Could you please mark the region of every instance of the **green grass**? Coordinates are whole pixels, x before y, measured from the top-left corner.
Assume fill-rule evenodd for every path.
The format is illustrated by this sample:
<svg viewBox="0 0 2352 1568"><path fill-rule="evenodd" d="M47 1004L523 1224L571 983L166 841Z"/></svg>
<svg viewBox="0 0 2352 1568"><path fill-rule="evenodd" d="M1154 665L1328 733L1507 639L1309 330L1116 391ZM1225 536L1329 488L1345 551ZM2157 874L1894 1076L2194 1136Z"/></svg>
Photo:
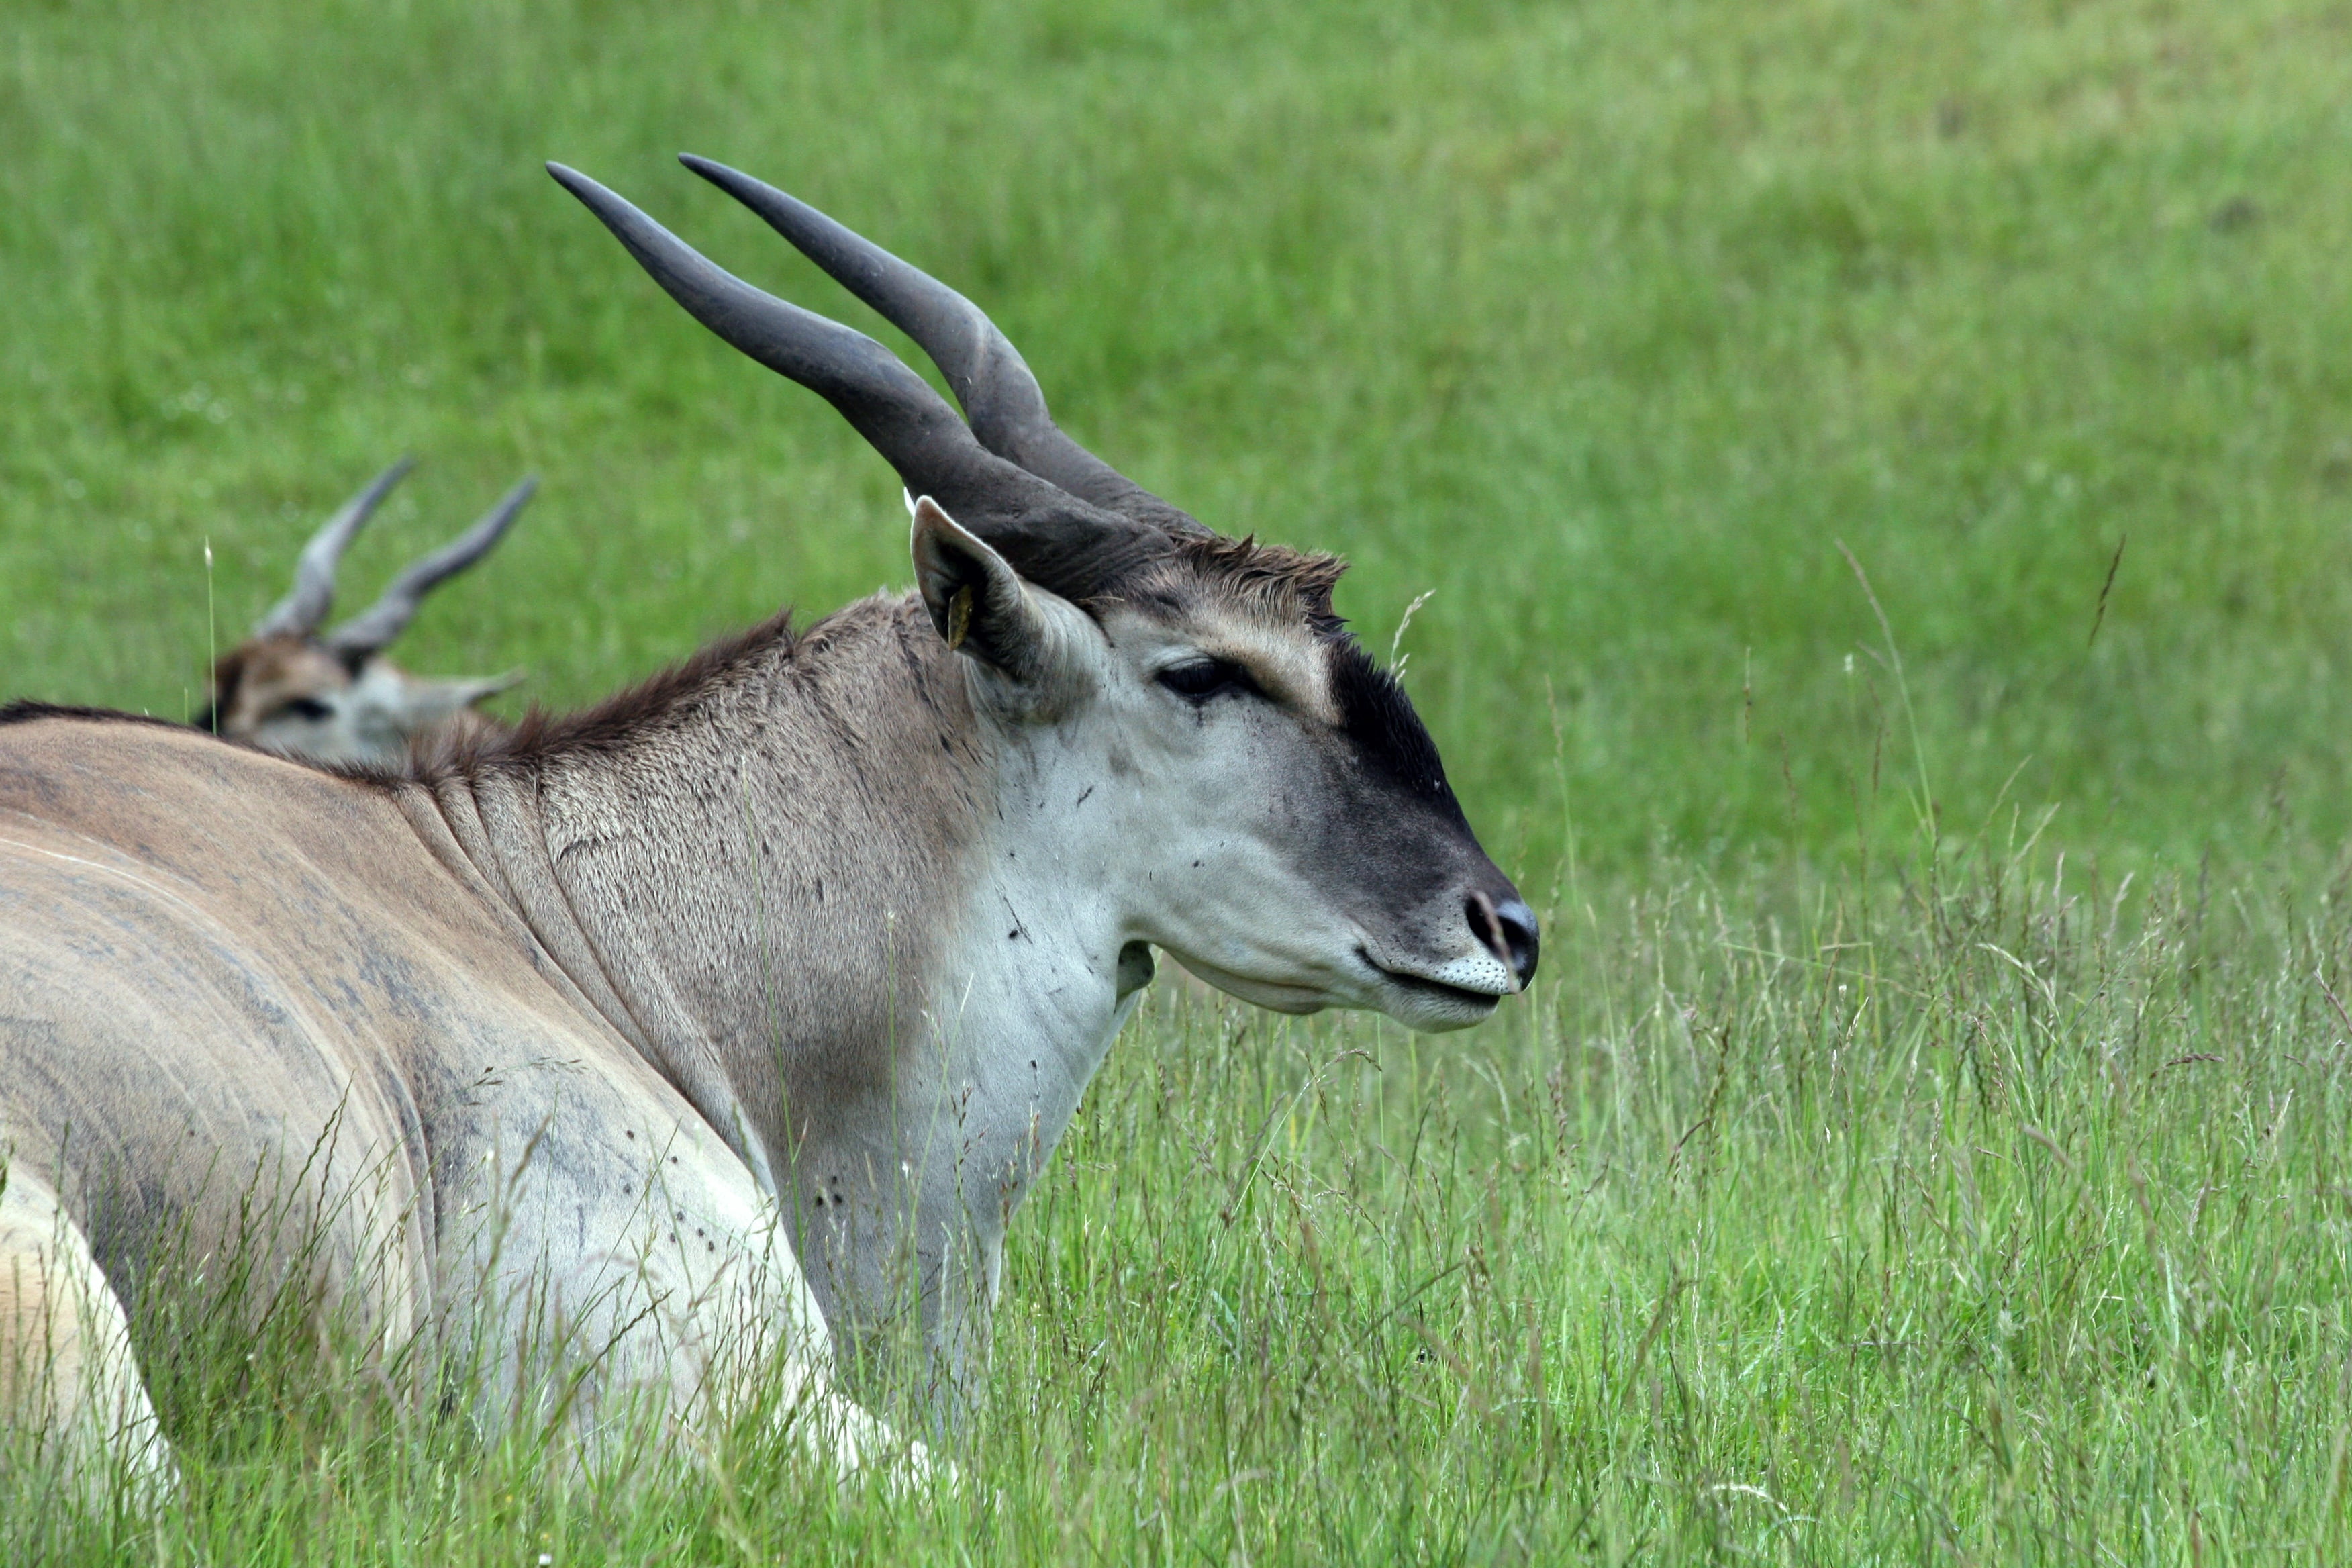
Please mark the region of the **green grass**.
<svg viewBox="0 0 2352 1568"><path fill-rule="evenodd" d="M1853 760L1885 683L1853 652L1875 628L1833 542L1853 547L1905 637L1923 730L1950 808L1974 820L2021 761L2021 799L2063 802L2063 838L2126 858L2256 848L2283 816L2335 835L2352 756L2352 306L2340 259L2352 249L2352 23L2328 4L1338 5L1285 8L1078 1L911 7L284 5L22 5L0 21L0 542L1 666L16 689L180 712L205 655L201 540L215 540L221 620L236 628L274 597L307 526L399 449L428 463L354 568L363 589L533 468L548 486L495 567L447 594L409 644L425 668L530 666L540 698L579 700L790 600L816 610L908 574L891 477L818 400L744 362L680 314L538 168L552 155L604 177L731 264L858 323L873 319L669 156L706 150L780 181L971 291L1006 323L1080 435L1219 526L1342 551L1359 563L1342 602L1383 647L1406 602L1436 590L1411 631L1416 684L1478 822L1530 864L1559 850L1553 710L1586 864L1637 865L1661 843L1706 856L1834 842L1853 817ZM2096 644L2089 636L2107 564L2129 539Z"/></svg>
<svg viewBox="0 0 2352 1568"><path fill-rule="evenodd" d="M1695 877L1557 912L1561 962L1509 1023L1434 1044L1367 1024L1301 1024L1170 996L1116 1055L1013 1237L993 1369L958 1493L841 1489L757 1437L651 1447L625 1484L582 1485L525 1432L488 1435L385 1401L374 1373L321 1373L299 1331L266 1335L258 1371L233 1353L254 1336L193 1331L160 1387L187 1468L185 1499L157 1523L72 1520L0 1484L0 1549L13 1561L525 1563L902 1562L2315 1562L2342 1558L2352 1462L2352 1032L2335 999L2352 991L2352 906L2327 897L2167 881L2140 896L1991 844L1883 899L1841 885L1723 886Z"/></svg>
<svg viewBox="0 0 2352 1568"><path fill-rule="evenodd" d="M538 171L552 156L604 178L731 267L864 327L873 319L669 156L701 150L782 183L974 295L1008 328L1082 439L1216 525L1350 555L1341 604L1382 651L1414 596L1410 682L1486 841L1550 917L1538 995L1477 1034L1418 1044L1367 1020L1295 1025L1164 999L1121 1046L1013 1240L993 1382L961 1500L844 1495L753 1444L584 1493L511 1440L425 1421L309 1369L166 1385L192 1485L158 1526L94 1523L0 1495L0 1554L241 1561L1294 1560L2295 1561L2341 1552L2352 1428L2347 1308L2344 837L2352 753L2352 12L2335 3L1186 5L1130 0L887 7L706 4L15 5L0 30L0 685L47 698L184 712L209 648L270 602L313 521L400 450L426 463L353 562L354 600L532 468L543 495L489 566L439 595L402 650L422 670L531 668L530 696L581 700L789 601L817 611L910 574L891 478L825 407L710 341Z"/></svg>

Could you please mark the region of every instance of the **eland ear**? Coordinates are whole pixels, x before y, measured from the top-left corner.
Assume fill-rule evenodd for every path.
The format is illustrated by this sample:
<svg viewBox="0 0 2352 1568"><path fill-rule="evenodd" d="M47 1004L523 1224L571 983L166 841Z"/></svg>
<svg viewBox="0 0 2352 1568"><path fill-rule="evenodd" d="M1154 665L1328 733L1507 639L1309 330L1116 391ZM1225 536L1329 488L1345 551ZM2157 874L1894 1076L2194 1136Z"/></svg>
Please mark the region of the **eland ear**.
<svg viewBox="0 0 2352 1568"><path fill-rule="evenodd" d="M1052 632L1024 584L1000 553L958 523L928 495L913 502L911 550L919 588L932 622L950 647L1026 685L1042 679L1052 663Z"/></svg>
<svg viewBox="0 0 2352 1568"><path fill-rule="evenodd" d="M424 678L402 675L399 689L399 720L404 729L417 730L446 721L479 702L517 686L524 678L522 671L516 670L488 678Z"/></svg>

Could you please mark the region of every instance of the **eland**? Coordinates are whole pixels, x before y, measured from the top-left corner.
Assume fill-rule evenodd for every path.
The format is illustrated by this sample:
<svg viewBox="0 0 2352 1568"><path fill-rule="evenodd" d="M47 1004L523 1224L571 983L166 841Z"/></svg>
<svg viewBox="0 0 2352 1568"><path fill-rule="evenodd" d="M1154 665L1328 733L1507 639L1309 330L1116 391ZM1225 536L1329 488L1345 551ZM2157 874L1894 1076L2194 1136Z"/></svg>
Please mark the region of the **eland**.
<svg viewBox="0 0 2352 1568"><path fill-rule="evenodd" d="M167 1223L201 1250L251 1222L236 1200L267 1172L311 1236L265 1240L390 1345L485 1327L503 1391L527 1411L549 1364L513 1348L551 1324L573 1349L564 1419L593 1434L637 1400L688 1427L708 1418L728 1366L784 1367L808 1442L842 1463L919 1450L852 1400L841 1357L893 1344L927 1394L927 1429L950 1431L984 1359L1006 1228L1153 971L1156 950L1232 994L1281 1012L1373 1008L1422 1031L1475 1025L1532 978L1539 937L1529 906L1479 847L1414 709L1333 612L1336 559L1219 535L1113 470L1058 430L1022 356L968 300L781 192L717 163L686 160L907 332L942 369L963 415L875 341L736 279L593 179L549 166L679 304L738 351L825 396L896 470L911 500L913 592L867 598L800 630L782 615L592 709L468 736L380 769L303 767L173 725L23 704L0 715L0 1137L14 1157L0 1201L0 1315L17 1413L163 1470L172 1461L141 1379L142 1269Z"/></svg>
<svg viewBox="0 0 2352 1568"><path fill-rule="evenodd" d="M368 609L326 631L320 630L331 608L341 556L390 491L414 465L405 458L384 470L319 528L298 559L294 585L256 625L247 638L214 662L210 704L197 726L278 754L329 763L393 763L412 745L438 743L449 730L492 724L474 705L513 686L520 677L424 678L402 670L383 654L417 615L426 593L479 562L499 541L536 489L536 480L525 478L464 533L401 573Z"/></svg>

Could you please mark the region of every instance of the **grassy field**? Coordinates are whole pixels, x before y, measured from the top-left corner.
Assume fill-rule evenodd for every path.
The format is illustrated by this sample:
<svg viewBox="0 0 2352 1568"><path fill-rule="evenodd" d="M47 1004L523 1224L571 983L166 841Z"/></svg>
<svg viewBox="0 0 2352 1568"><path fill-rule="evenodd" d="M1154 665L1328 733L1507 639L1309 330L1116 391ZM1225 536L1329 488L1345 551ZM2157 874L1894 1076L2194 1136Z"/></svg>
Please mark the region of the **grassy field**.
<svg viewBox="0 0 2352 1568"><path fill-rule="evenodd" d="M538 168L553 156L603 177L735 268L872 331L872 318L669 158L699 150L782 183L971 293L1009 330L1081 438L1214 524L1351 556L1340 605L1382 650L1414 597L1409 679L1476 824L1549 920L1537 995L1475 1035L1419 1043L1369 1020L1294 1024L1169 996L1125 1040L1014 1237L992 1394L956 1499L842 1493L751 1444L598 1493L567 1487L533 1449L378 1405L355 1375L158 1373L189 1463L187 1499L152 1524L35 1505L37 1474L0 1480L0 1557L186 1562L1312 1561L2292 1562L2342 1551L2352 1459L2346 1058L2352 929L2339 879L2352 751L2352 11L2337 0L1720 5L717 4L17 5L0 31L0 682L13 692L184 713L207 656L272 599L312 521L399 451L425 464L353 560L354 598L532 468L543 494L493 563L438 598L402 650L427 672L529 667L539 700L578 701L789 601L816 612L910 574L892 479L824 406L710 341Z"/></svg>
<svg viewBox="0 0 2352 1568"><path fill-rule="evenodd" d="M955 1492L840 1489L765 1439L651 1446L624 1480L582 1487L530 1430L491 1435L388 1401L374 1372L320 1373L299 1325L253 1337L198 1312L156 1380L185 1466L184 1499L156 1521L72 1510L44 1469L0 1473L0 1554L18 1563L1503 1563L1601 1562L2299 1563L2343 1558L2352 1482L2352 909L2245 880L2225 889L2168 881L2137 897L1995 843L1881 902L1831 885L1723 886L1688 876L1625 900L1559 910L1554 973L1506 1024L1431 1044L1370 1024L1301 1024L1168 996L1122 1044L1013 1237L990 1389Z"/></svg>

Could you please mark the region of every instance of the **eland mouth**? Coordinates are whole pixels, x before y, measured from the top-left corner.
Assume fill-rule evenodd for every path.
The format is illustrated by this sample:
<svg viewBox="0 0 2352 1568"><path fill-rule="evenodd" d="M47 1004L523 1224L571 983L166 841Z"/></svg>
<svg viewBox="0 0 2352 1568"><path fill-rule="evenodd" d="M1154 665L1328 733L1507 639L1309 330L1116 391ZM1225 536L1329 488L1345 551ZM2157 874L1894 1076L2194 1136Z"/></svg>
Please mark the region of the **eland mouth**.
<svg viewBox="0 0 2352 1568"><path fill-rule="evenodd" d="M1499 962L1485 955L1452 961L1433 973L1402 969L1380 963L1365 947L1358 946L1356 956L1386 988L1451 1016L1461 1016L1464 1024L1479 1021L1493 1012L1502 997L1520 989L1513 974Z"/></svg>
<svg viewBox="0 0 2352 1568"><path fill-rule="evenodd" d="M1488 894L1477 890L1465 899L1463 911L1478 948L1434 964L1383 961L1368 942L1356 945L1354 958L1374 975L1393 1004L1382 1009L1418 1027L1462 1027L1483 1020L1494 1012L1502 997L1525 991L1536 970L1540 939L1533 911L1514 895L1498 903Z"/></svg>

